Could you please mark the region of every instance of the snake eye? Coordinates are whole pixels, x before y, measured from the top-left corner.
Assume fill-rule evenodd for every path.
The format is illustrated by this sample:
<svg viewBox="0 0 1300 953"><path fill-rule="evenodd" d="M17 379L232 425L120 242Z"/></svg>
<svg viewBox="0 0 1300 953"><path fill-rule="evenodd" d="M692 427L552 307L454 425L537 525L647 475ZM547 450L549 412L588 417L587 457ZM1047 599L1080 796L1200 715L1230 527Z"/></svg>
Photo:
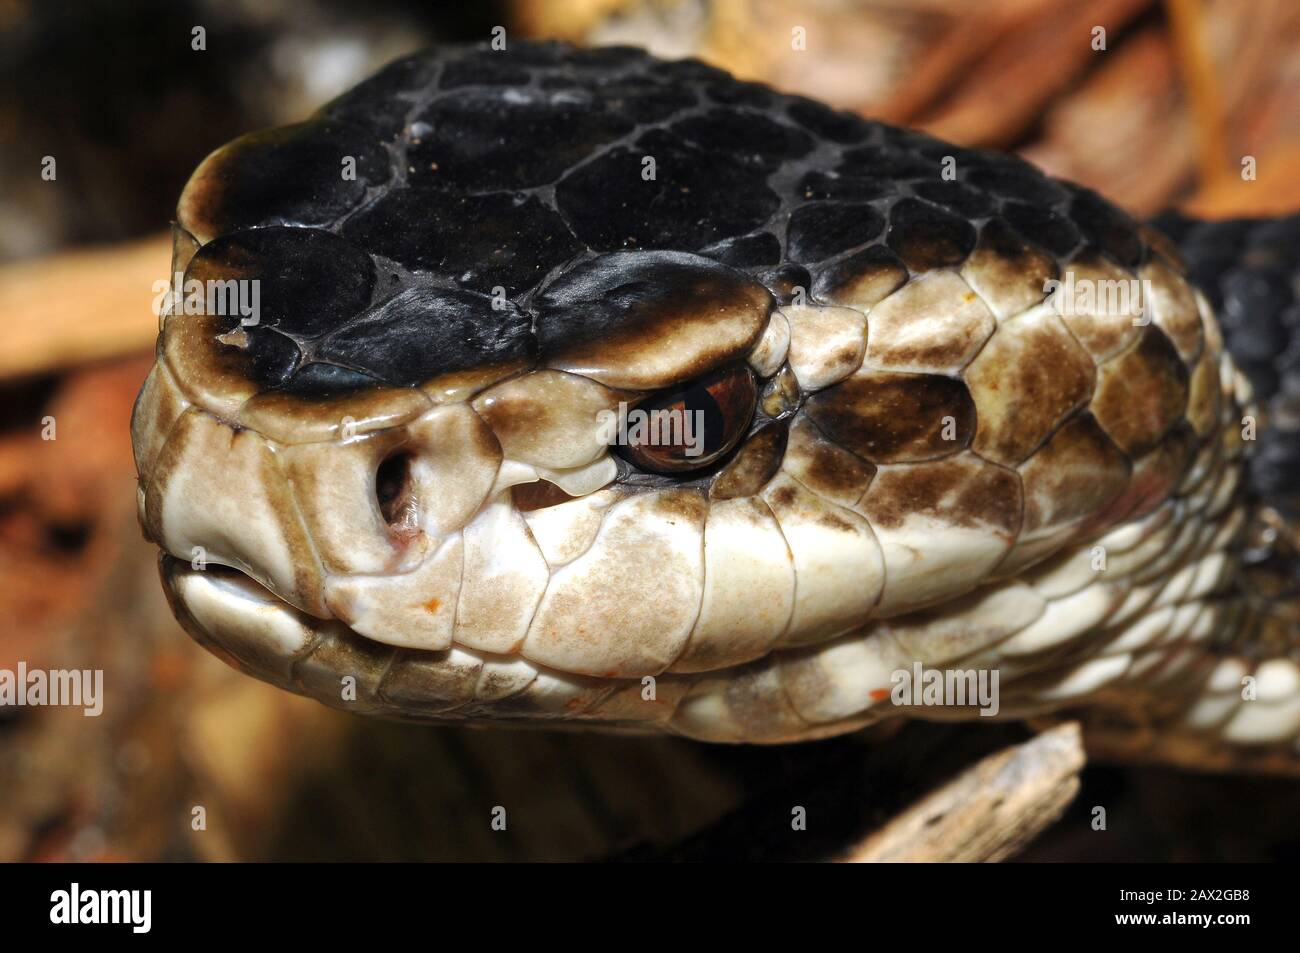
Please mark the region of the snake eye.
<svg viewBox="0 0 1300 953"><path fill-rule="evenodd" d="M749 368L742 366L711 373L675 390L652 396L638 404L627 413L625 440L620 441L621 454L639 468L660 473L677 473L698 469L716 461L733 448L745 433L752 418L756 402L756 386Z"/></svg>

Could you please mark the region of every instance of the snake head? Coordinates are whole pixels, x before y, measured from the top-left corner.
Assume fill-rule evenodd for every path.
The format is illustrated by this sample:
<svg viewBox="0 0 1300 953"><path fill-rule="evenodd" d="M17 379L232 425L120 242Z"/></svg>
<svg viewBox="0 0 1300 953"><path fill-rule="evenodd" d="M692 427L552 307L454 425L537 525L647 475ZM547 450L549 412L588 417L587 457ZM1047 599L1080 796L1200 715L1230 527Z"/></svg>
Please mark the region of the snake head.
<svg viewBox="0 0 1300 953"><path fill-rule="evenodd" d="M176 288L133 422L143 528L162 550L162 575L177 615L197 640L251 674L342 707L404 718L576 721L614 728L658 728L724 740L794 740L842 731L880 716L892 672L918 658L935 664L1008 646L1025 674L1121 606L1131 580L1092 599L1077 625L1039 624L1079 579L1079 553L1095 540L1160 541L1176 493L1200 492L1217 520L1232 496L1216 488L1241 450L1224 435L1238 396L1206 302L1184 282L1176 256L1095 194L1047 178L1018 160L958 148L732 79L697 63L663 63L640 53L519 44L511 54L459 48L404 59L303 123L241 138L204 159L180 198L175 235ZM1059 305L1052 282L1135 281L1143 289L1127 309ZM943 156L957 155L958 181L939 175Z"/></svg>

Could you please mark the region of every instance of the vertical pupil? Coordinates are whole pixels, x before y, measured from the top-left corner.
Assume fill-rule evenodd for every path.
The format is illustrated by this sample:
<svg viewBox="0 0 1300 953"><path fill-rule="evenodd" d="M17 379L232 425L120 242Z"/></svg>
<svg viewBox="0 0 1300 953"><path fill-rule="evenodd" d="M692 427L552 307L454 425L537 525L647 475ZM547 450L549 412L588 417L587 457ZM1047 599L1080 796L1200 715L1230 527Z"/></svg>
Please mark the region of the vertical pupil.
<svg viewBox="0 0 1300 953"><path fill-rule="evenodd" d="M710 389L699 387L692 390L688 411L691 415L691 425L695 428L693 432L698 440L702 437L702 453L707 454L713 453L726 442L728 436L726 416Z"/></svg>
<svg viewBox="0 0 1300 953"><path fill-rule="evenodd" d="M705 456L714 452L724 444L728 437L726 415L709 387L697 383L668 400L649 405L653 411L670 412L674 415L674 426L664 429L663 434L670 434L673 439L671 444L662 444L651 449L673 457L688 460L687 450L699 450L698 456Z"/></svg>

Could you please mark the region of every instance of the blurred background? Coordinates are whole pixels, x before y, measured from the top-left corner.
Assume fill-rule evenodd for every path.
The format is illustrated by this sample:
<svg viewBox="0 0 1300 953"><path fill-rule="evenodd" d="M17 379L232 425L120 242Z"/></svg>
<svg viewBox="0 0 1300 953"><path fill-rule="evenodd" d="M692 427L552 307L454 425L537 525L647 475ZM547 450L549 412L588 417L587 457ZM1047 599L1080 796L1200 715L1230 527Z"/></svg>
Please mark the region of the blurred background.
<svg viewBox="0 0 1300 953"><path fill-rule="evenodd" d="M844 848L940 779L1027 733L1018 727L906 725L885 745L862 735L784 749L711 748L677 740L425 728L377 723L341 714L235 674L189 641L165 609L152 549L138 533L128 427L131 404L152 358L152 283L168 273L170 213L187 175L211 149L247 130L296 120L396 56L432 43L484 39L500 24L512 38L545 37L592 45L631 43L668 57L696 56L746 77L966 144L1013 150L1055 174L1088 184L1142 217L1173 206L1210 218L1300 211L1300 5L1290 0L570 0L454 4L252 0L0 0L0 495L0 668L103 668L104 715L86 719L78 709L0 707L0 860L266 859L499 860L813 858ZM1077 801L1020 859L1264 860L1300 858L1300 784L1282 779L1203 777L1166 769L1088 765ZM796 841L788 836L790 803L808 804L814 832ZM1108 806L1108 832L1090 830L1090 807ZM509 831L490 830L493 806L508 806ZM807 50L791 49L793 27L804 27ZM46 416L56 419L57 440L41 439ZM204 807L207 829L193 830L194 807Z"/></svg>

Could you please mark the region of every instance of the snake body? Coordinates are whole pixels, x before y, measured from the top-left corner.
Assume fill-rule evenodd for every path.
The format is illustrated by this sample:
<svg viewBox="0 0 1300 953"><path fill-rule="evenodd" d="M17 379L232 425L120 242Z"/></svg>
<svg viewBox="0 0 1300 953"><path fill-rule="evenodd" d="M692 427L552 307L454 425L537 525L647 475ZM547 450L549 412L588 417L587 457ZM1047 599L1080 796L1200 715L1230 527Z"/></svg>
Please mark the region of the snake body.
<svg viewBox="0 0 1300 953"><path fill-rule="evenodd" d="M1092 191L1048 177L1014 157L966 149L738 80L696 61L664 62L635 49L511 43L507 50L453 46L402 59L299 124L239 138L203 160L178 202L174 269L188 282L257 282L259 322L177 306L163 318L157 359L133 418L142 526L162 550L162 576L176 615L199 642L254 676L346 709L405 719L572 723L612 730L662 730L715 741L787 742L836 734L897 714L972 718L976 705L894 705L894 675L915 666L999 673L1001 717L1032 717L1082 706L1138 735L1275 764L1300 755L1300 676L1292 633L1278 592L1249 587L1250 568L1286 562L1285 536L1244 477L1253 394L1171 236L1135 221ZM703 453L611 442L605 424L631 407L700 411ZM1087 288L1139 288L1120 306L1074 294Z"/></svg>

